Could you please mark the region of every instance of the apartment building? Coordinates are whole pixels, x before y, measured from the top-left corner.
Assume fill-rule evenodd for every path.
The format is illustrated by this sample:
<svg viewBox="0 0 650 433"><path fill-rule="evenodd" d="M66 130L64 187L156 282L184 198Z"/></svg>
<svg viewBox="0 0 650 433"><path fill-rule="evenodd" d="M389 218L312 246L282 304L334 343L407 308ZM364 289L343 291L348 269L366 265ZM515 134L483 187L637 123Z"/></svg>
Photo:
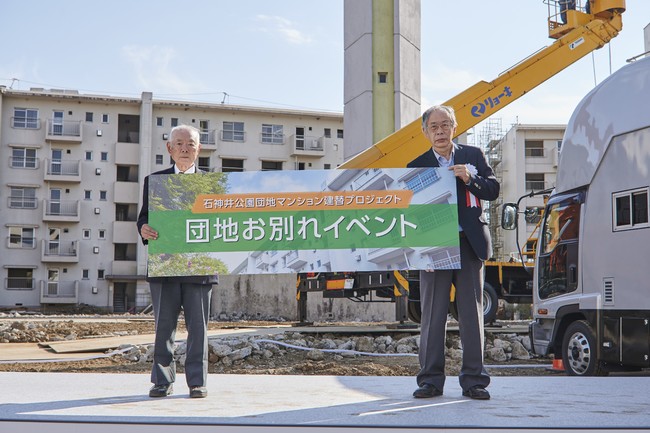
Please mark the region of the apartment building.
<svg viewBox="0 0 650 433"><path fill-rule="evenodd" d="M534 191L539 191L554 187L560 150L566 125L552 124L515 124L502 136L487 135L492 138L486 141L486 154L501 185L500 197L489 205L490 228L494 246L494 257L498 260L508 261L511 257L518 259L517 239L524 250L529 250L534 247L526 242L535 230L536 222L525 222L521 217L518 233L502 230L500 226L502 203L515 202L521 197ZM520 204L520 209L544 208L544 195L534 197L526 197Z"/></svg>
<svg viewBox="0 0 650 433"><path fill-rule="evenodd" d="M190 124L200 129L202 148L197 165L204 170L221 171L334 169L343 162L343 114L175 101L154 100L151 93L145 92L138 98L80 94L75 91L32 89L28 91L0 87L0 158L6 165L0 172L0 216L3 241L0 245L0 308L22 307L44 309L49 307L84 304L115 312L138 310L150 304L146 273L146 251L140 242L135 223L140 205L144 176L172 164L165 146L171 127L180 124Z"/></svg>

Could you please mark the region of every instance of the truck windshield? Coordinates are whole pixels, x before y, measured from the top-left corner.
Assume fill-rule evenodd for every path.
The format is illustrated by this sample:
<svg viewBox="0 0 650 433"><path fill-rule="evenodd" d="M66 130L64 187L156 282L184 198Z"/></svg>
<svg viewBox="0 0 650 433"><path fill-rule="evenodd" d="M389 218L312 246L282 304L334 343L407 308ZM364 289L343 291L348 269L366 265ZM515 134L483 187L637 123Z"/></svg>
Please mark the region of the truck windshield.
<svg viewBox="0 0 650 433"><path fill-rule="evenodd" d="M578 237L580 222L580 194L551 204L547 208L543 231L541 250L539 259L538 292L540 299L545 299L576 290L577 286L578 246Z"/></svg>

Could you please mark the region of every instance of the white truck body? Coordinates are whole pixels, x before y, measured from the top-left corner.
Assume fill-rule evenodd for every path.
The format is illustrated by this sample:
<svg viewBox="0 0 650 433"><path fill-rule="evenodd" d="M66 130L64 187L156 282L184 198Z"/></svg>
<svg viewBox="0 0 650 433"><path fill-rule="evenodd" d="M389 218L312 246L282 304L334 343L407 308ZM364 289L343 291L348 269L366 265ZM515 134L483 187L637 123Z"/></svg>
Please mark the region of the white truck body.
<svg viewBox="0 0 650 433"><path fill-rule="evenodd" d="M556 185L545 210L534 275L533 296L534 319L530 331L531 341L536 353L545 354L554 353L569 374L580 375L605 374L615 368L650 368L650 224L648 220L650 189L650 57L623 67L594 88L578 105L567 126L560 155Z"/></svg>

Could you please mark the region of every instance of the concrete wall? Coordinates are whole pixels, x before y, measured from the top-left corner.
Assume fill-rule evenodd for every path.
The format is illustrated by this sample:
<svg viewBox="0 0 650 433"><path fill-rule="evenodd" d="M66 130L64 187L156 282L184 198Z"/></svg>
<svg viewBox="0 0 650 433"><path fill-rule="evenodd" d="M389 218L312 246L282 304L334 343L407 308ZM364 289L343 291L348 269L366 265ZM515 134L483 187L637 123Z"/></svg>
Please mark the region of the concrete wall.
<svg viewBox="0 0 650 433"><path fill-rule="evenodd" d="M220 276L220 282L213 291L211 313L213 317L231 318L238 314L248 318L276 318L281 317L289 321L298 321L296 293L296 276L292 274L277 274L275 275L226 275ZM307 320L317 322L330 320L341 321L395 321L395 303L360 303L345 299L324 299L321 292L312 292L308 294L307 309Z"/></svg>

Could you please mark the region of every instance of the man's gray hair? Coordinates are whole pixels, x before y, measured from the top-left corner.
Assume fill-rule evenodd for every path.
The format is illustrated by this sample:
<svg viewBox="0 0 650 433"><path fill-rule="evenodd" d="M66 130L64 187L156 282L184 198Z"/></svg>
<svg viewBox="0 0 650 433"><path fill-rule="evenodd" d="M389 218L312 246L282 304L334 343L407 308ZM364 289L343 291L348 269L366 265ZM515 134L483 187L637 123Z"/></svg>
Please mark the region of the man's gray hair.
<svg viewBox="0 0 650 433"><path fill-rule="evenodd" d="M200 132L197 128L190 125L182 124L171 129L169 137L169 140L171 140L173 136L176 131L185 130L189 132L191 136L195 141L196 143L200 143Z"/></svg>
<svg viewBox="0 0 650 433"><path fill-rule="evenodd" d="M452 126L455 127L457 126L456 116L455 115L455 111L453 107L445 105L436 105L431 107L424 112L422 116L422 129L425 131L428 119L432 113L436 111L440 111L446 113L453 124Z"/></svg>

